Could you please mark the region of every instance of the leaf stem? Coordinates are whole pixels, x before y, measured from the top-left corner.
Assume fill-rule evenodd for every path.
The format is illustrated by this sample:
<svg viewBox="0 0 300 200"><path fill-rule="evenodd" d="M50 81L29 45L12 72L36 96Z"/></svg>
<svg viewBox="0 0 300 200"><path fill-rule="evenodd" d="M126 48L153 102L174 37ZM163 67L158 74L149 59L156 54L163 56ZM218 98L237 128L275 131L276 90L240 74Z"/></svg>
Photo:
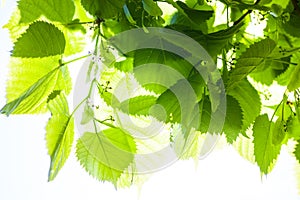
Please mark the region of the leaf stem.
<svg viewBox="0 0 300 200"><path fill-rule="evenodd" d="M91 24L96 22L94 21L90 21L86 22L75 22L71 23L73 22L64 24L62 25L68 26L69 25L73 25L86 24Z"/></svg>
<svg viewBox="0 0 300 200"><path fill-rule="evenodd" d="M297 63L293 63L281 60L273 59L265 59L267 60L274 61L280 63L291 65L296 65L294 66L299 65Z"/></svg>
<svg viewBox="0 0 300 200"><path fill-rule="evenodd" d="M66 65L79 60L86 58L92 55L88 54L74 59L72 59L72 60L61 63L59 67Z"/></svg>
<svg viewBox="0 0 300 200"><path fill-rule="evenodd" d="M94 78L93 81L91 83L88 94L75 108L71 114L72 117L79 108L82 104L88 100L91 94L93 86L96 80Z"/></svg>
<svg viewBox="0 0 300 200"><path fill-rule="evenodd" d="M112 120L110 119L100 120L96 118L93 119L99 123L112 128L117 128L115 126L111 124L106 122L107 121Z"/></svg>

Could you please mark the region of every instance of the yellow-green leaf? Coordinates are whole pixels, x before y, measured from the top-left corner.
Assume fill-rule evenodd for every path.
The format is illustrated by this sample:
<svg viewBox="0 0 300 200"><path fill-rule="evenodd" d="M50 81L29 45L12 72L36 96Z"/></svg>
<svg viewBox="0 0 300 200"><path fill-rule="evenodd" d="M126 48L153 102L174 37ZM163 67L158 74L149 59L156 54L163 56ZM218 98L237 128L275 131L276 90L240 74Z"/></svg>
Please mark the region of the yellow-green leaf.
<svg viewBox="0 0 300 200"><path fill-rule="evenodd" d="M60 93L54 98L49 100L48 105L49 110L50 110L52 115L47 124L46 129L46 137L48 153L51 158L51 162L48 176L48 180L51 181L56 177L58 173L65 163L71 151L72 144L74 139L74 122L73 118L69 113L68 103L64 94Z"/></svg>

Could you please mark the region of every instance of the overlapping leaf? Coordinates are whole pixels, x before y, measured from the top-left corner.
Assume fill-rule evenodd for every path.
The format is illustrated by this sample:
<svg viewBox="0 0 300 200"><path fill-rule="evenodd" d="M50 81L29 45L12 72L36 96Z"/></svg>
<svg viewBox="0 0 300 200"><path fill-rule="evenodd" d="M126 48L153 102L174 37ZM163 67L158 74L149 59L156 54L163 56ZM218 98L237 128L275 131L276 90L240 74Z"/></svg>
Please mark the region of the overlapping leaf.
<svg viewBox="0 0 300 200"><path fill-rule="evenodd" d="M66 43L64 35L59 29L52 24L46 22L40 21L32 23L26 31L26 32L21 35L15 43L13 51L11 56L18 57L45 57L63 54L65 49Z"/></svg>
<svg viewBox="0 0 300 200"><path fill-rule="evenodd" d="M237 61L235 68L231 71L227 85L227 89L229 90L234 88L239 82L248 76L248 75L259 67L272 52L276 46L276 43L271 39L267 38L251 45L240 57Z"/></svg>
<svg viewBox="0 0 300 200"><path fill-rule="evenodd" d="M265 174L269 173L269 168L273 163L276 159L279 153L280 153L281 145L274 145L272 142L272 133L271 126L272 122L269 121L267 114L265 114L257 117L254 124L253 128L254 144L254 150L255 160L260 168L261 172Z"/></svg>
<svg viewBox="0 0 300 200"><path fill-rule="evenodd" d="M81 0L81 3L84 8L92 15L101 18L110 18L115 17L121 10L122 12L122 8L125 2L125 0Z"/></svg>
<svg viewBox="0 0 300 200"><path fill-rule="evenodd" d="M75 6L72 0L63 0L65 1L57 0L46 0L48 1L42 0L20 0L18 3L18 7L21 12L21 16L20 23L28 23L34 21L40 17L42 14L50 20L64 23L72 22L73 16L75 12Z"/></svg>
<svg viewBox="0 0 300 200"><path fill-rule="evenodd" d="M12 113L15 114L29 114L45 112L46 110L46 101L50 93L55 90L63 90L67 93L69 93L71 88L71 82L68 71L67 69L59 68L57 66L58 57L47 57L49 58L37 59L26 59L12 58L11 63L11 67L10 78L7 83L7 99L8 103L1 109L1 113L8 115ZM22 70L19 68L22 67Z"/></svg>
<svg viewBox="0 0 300 200"><path fill-rule="evenodd" d="M230 96L231 95L236 99L237 99L240 105L243 112L243 124L242 131L245 132L248 127L253 123L256 118L260 113L261 107L261 101L258 93L252 85L245 79L244 79L237 84L235 88L229 91Z"/></svg>
<svg viewBox="0 0 300 200"><path fill-rule="evenodd" d="M164 50L159 50L166 48L162 45L164 45L164 41L156 41L161 44L161 49L143 49L135 51L134 58L134 67L137 68L139 67L140 70L135 70L135 76L137 80L141 83L149 83L146 85L142 85L146 88L159 94L166 90L169 87L175 83L180 79L188 76L193 66L189 62L182 58L174 54ZM168 77L164 75L169 74Z"/></svg>
<svg viewBox="0 0 300 200"><path fill-rule="evenodd" d="M239 103L236 99L231 96L228 95L227 97L227 101L226 114L225 121L223 129L224 133L226 136L227 140L229 143L233 143L241 132L242 125L242 121L243 117L242 114L242 110Z"/></svg>
<svg viewBox="0 0 300 200"><path fill-rule="evenodd" d="M207 20L213 16L213 11L207 10L199 10L192 8L189 7L184 3L180 1L177 1L176 4L181 8L183 12L178 12L173 15L171 20L171 24L176 24L176 25L180 24L186 26L190 26L194 29L199 29L199 25Z"/></svg>
<svg viewBox="0 0 300 200"><path fill-rule="evenodd" d="M93 133L87 132L79 139L77 143L76 150L77 157L81 164L89 173L91 175L99 180L105 181L109 181L116 185L116 184L122 173L133 161L136 150L136 145L132 136L129 135L125 132L120 129L116 128L110 128L98 133Z"/></svg>
<svg viewBox="0 0 300 200"><path fill-rule="evenodd" d="M156 100L157 98L153 96L148 95L146 96L139 96L131 98L122 102L121 103L119 109L124 112L127 113L134 115L147 115L151 114L149 112L151 108L152 107L156 104Z"/></svg>
<svg viewBox="0 0 300 200"><path fill-rule="evenodd" d="M163 14L162 11L158 5L152 0L142 0L144 10L150 14L152 16L161 16Z"/></svg>
<svg viewBox="0 0 300 200"><path fill-rule="evenodd" d="M52 115L47 124L46 129L46 137L48 152L51 158L51 161L48 178L50 182L56 177L58 173L65 163L71 151L72 144L74 139L74 119L69 113L68 103L63 93L57 93L56 96L50 99L47 104L50 111Z"/></svg>
<svg viewBox="0 0 300 200"><path fill-rule="evenodd" d="M1 113L8 115L12 113L15 114L29 114L45 112L46 110L46 103L48 96L52 91L57 90L64 90L68 94L71 89L71 82L68 70L65 66L58 68L58 57L46 57L48 58L33 59L29 59L11 58L10 69L10 77L7 83L7 104L1 109Z"/></svg>

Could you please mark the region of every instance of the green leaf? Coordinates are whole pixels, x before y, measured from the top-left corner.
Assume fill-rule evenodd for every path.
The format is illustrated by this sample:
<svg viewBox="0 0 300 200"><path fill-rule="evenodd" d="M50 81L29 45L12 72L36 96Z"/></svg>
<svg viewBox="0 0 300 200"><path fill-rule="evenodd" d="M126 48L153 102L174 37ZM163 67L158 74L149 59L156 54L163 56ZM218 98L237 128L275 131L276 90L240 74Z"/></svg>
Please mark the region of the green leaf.
<svg viewBox="0 0 300 200"><path fill-rule="evenodd" d="M134 155L136 152L136 145L132 136L118 128L110 128L98 133L93 133L87 132L79 139L77 143L76 150L77 157L81 164L86 170L88 173L99 180L105 181L109 181L116 185L116 184L122 173L134 160Z"/></svg>
<svg viewBox="0 0 300 200"><path fill-rule="evenodd" d="M233 144L233 146L238 152L241 156L250 162L254 164L255 164L254 147L254 145L251 138L246 137L242 135L240 135Z"/></svg>
<svg viewBox="0 0 300 200"><path fill-rule="evenodd" d="M111 51L109 47L108 42L104 40L101 40L100 47L101 63L103 63L105 66L110 67L114 66L115 61L115 57Z"/></svg>
<svg viewBox="0 0 300 200"><path fill-rule="evenodd" d="M92 15L97 17L106 19L107 18L111 18L115 17L118 13L122 11L122 8L125 3L125 0L81 0L81 3L84 8Z"/></svg>
<svg viewBox="0 0 300 200"><path fill-rule="evenodd" d="M194 88L192 87L191 82L185 79L181 79L159 96L157 100L157 104L163 107L166 115L162 115L161 112L153 113L157 119L162 121L175 123L173 122L181 123L184 128L192 128L190 127L198 128L199 121L194 121L199 115L199 110L197 95L201 92L195 92Z"/></svg>
<svg viewBox="0 0 300 200"><path fill-rule="evenodd" d="M272 132L272 141L273 145L278 145L282 144L282 143L284 140L287 134L286 134L287 132L286 123L282 118L278 118L271 128Z"/></svg>
<svg viewBox="0 0 300 200"><path fill-rule="evenodd" d="M126 4L123 6L123 10L127 20L132 24L136 25L136 22L133 18Z"/></svg>
<svg viewBox="0 0 300 200"><path fill-rule="evenodd" d="M268 60L264 62L263 66L260 67L264 68L264 69L260 71L255 71L254 73L250 74L250 77L254 79L255 81L269 86L273 84L274 80L280 80L276 78L279 77L283 74L285 73L286 69L288 66L288 64L282 63L279 62L290 62L289 58L282 58L284 59L274 60Z"/></svg>
<svg viewBox="0 0 300 200"><path fill-rule="evenodd" d="M300 29L299 25L300 21L300 17L299 15L295 13L291 13L290 16L290 17L289 21L285 22L286 23L282 23L282 26L286 33L294 37L300 37Z"/></svg>
<svg viewBox="0 0 300 200"><path fill-rule="evenodd" d="M127 113L134 115L149 115L150 108L156 104L156 100L157 98L153 96L148 95L146 96L139 96L131 98L122 102L121 103L119 109L124 112Z"/></svg>
<svg viewBox="0 0 300 200"><path fill-rule="evenodd" d="M49 19L49 20L54 21L65 23L71 22L73 18L75 11L75 6L72 0L46 0L48 1L42 0L20 0L18 3L18 7L21 13L21 16L20 23L27 23L32 22L39 18L42 14L43 15Z"/></svg>
<svg viewBox="0 0 300 200"><path fill-rule="evenodd" d="M71 82L68 70L65 66L61 67L57 67L58 63L58 57L47 57L45 58L33 59L29 59L11 58L9 79L7 83L7 99L8 103L1 109L1 113L6 115L15 114L27 114L42 113L46 111L46 103L49 95L55 90L64 90L67 95L71 89Z"/></svg>
<svg viewBox="0 0 300 200"><path fill-rule="evenodd" d="M299 81L300 73L300 64L297 64L299 65L292 67L294 68L293 73L292 72L290 79L289 77L289 82L287 86L287 88L289 91L293 91L299 88L300 88L300 79Z"/></svg>
<svg viewBox="0 0 300 200"><path fill-rule="evenodd" d="M261 103L260 97L257 91L248 81L247 79L244 79L237 84L236 87L229 91L228 94L234 97L239 103L243 112L243 124L242 131L245 132L248 127L253 123L256 118L260 113L262 104Z"/></svg>
<svg viewBox="0 0 300 200"><path fill-rule="evenodd" d="M135 78L140 82L142 86L149 90L159 94L165 91L169 87L176 83L176 82L183 77L188 77L190 72L193 67L188 61L170 52L163 50L159 50L166 48L162 45L169 42L164 42L158 41L156 42L162 43L160 49L143 49L135 51L134 58L134 68L141 66L143 66L134 71ZM147 85L142 84L144 83L148 83ZM164 75L168 74L168 76Z"/></svg>
<svg viewBox="0 0 300 200"><path fill-rule="evenodd" d="M289 137L294 139L295 140L300 140L300 119L299 121L298 117L290 116L288 120L287 119L287 124L286 124Z"/></svg>
<svg viewBox="0 0 300 200"><path fill-rule="evenodd" d="M133 63L134 59L130 57L128 57L124 60L119 62L115 62L114 65L115 68L121 71L126 72L131 72L133 69Z"/></svg>
<svg viewBox="0 0 300 200"><path fill-rule="evenodd" d="M86 102L83 113L82 114L81 124L86 124L94 118L94 111Z"/></svg>
<svg viewBox="0 0 300 200"><path fill-rule="evenodd" d="M60 93L53 99L49 100L48 105L49 110L50 110L52 115L47 124L46 129L46 137L48 153L51 157L51 161L48 178L50 182L56 177L58 173L65 163L70 153L74 138L74 121L72 116L70 116L69 111L67 100L64 94Z"/></svg>
<svg viewBox="0 0 300 200"><path fill-rule="evenodd" d="M208 97L204 97L199 103L199 109L201 113L200 118L200 122L199 131L203 133L207 133L209 130L209 128L211 120L213 121L215 119L211 119L211 112L212 114L211 107L211 103ZM215 132L210 132L213 133Z"/></svg>
<svg viewBox="0 0 300 200"><path fill-rule="evenodd" d="M178 157L183 160L187 160L191 158L198 160L199 158L199 154L201 150L201 148L205 139L206 135L202 134L199 132L195 131L191 131L191 133L186 137L182 130L180 125L179 124L175 124L172 129L172 136L174 139L171 144L171 145L175 152Z"/></svg>
<svg viewBox="0 0 300 200"><path fill-rule="evenodd" d="M237 61L235 68L231 71L228 82L227 87L228 90L233 89L239 82L245 78L252 72L258 68L259 68L272 52L276 46L276 43L271 39L267 38L251 45L240 57Z"/></svg>
<svg viewBox="0 0 300 200"><path fill-rule="evenodd" d="M163 13L159 6L152 0L142 0L144 10L150 14L152 16L161 16Z"/></svg>
<svg viewBox="0 0 300 200"><path fill-rule="evenodd" d="M241 132L242 124L242 118L243 118L242 114L242 110L240 106L238 101L234 98L233 97L228 95L227 97L227 101L226 114L225 121L224 125L223 130L226 136L228 142L232 144L236 139Z"/></svg>
<svg viewBox="0 0 300 200"><path fill-rule="evenodd" d="M66 42L63 33L56 27L52 24L46 22L38 21L33 23L32 23L26 31L26 32L22 34L20 38L16 41L13 49L12 56L17 57L45 57L62 54L64 53Z"/></svg>
<svg viewBox="0 0 300 200"><path fill-rule="evenodd" d="M175 13L172 18L171 20L171 24L181 24L186 26L190 26L197 29L197 26L194 26L205 22L207 20L212 17L214 12L213 11L205 10L199 10L188 7L186 4L180 1L177 1L176 4L183 10L185 15L184 15L180 12Z"/></svg>
<svg viewBox="0 0 300 200"><path fill-rule="evenodd" d="M297 143L294 153L295 156L299 163L300 163L300 140L298 140Z"/></svg>
<svg viewBox="0 0 300 200"><path fill-rule="evenodd" d="M279 145L275 146L272 142L272 138L271 123L268 118L267 114L265 114L257 117L254 124L253 128L254 144L254 150L255 160L260 168L260 171L265 174L269 173L269 168L276 159L279 153L280 153L281 145Z"/></svg>
<svg viewBox="0 0 300 200"><path fill-rule="evenodd" d="M224 30L221 30L213 33L207 34L207 35L200 31L196 30L182 30L182 32L183 32L194 39L202 45L208 52L212 57L212 58L216 58L218 54L222 53L222 49L226 47L230 42L235 34L239 31L244 24L245 23L240 23ZM179 29L180 31L179 27L177 30Z"/></svg>
<svg viewBox="0 0 300 200"><path fill-rule="evenodd" d="M262 1L258 4L266 6L276 5L280 5L282 8L283 9L284 9L288 6L289 2L290 1L282 0L264 0Z"/></svg>
<svg viewBox="0 0 300 200"><path fill-rule="evenodd" d="M9 30L10 38L13 41L11 42L15 42L20 35L27 29L29 25L22 24L24 25L20 26L19 23L21 17L20 14L20 10L18 9L16 9L12 14L8 23L3 26L3 28L7 28Z"/></svg>

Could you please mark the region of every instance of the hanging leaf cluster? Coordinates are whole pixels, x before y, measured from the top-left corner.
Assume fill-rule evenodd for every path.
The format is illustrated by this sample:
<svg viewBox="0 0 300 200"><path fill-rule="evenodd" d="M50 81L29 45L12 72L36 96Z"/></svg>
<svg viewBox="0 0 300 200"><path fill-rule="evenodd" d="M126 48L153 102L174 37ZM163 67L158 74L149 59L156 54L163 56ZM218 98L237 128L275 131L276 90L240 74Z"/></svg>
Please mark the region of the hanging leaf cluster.
<svg viewBox="0 0 300 200"><path fill-rule="evenodd" d="M197 157L201 138L207 134L224 135L228 143L238 146L238 151L247 158L253 157L262 174L268 174L272 169L283 145L288 145L291 140L296 143L293 154L300 163L300 5L296 0L229 0L209 1L185 0L187 1L159 0L19 0L17 8L5 26L10 32L11 39L14 44L9 65L10 72L6 88L7 104L2 107L0 111L3 115L51 113L45 132L48 152L51 159L48 181L55 179L74 147L79 162L90 175L101 181L108 181L117 186L126 186L134 183L135 177L136 155L153 148L165 139L154 138L152 143L146 143L135 137L137 131L125 126L119 118L120 113L145 123L150 119L169 126L167 140L174 148L184 144L190 146L186 152L178 156L183 159ZM125 31L141 28L146 34L152 26L177 31L190 37L203 47L216 65L224 83L225 97L224 123L221 130L209 125L214 121L219 121L213 114L221 104L211 100L218 92L208 86L206 78L186 59L166 50L149 48L135 50L131 52L124 52L112 42L111 38ZM73 89L69 68L72 63L85 58L90 58L85 78L90 84L90 90L78 105L72 110L67 98ZM77 138L75 132L75 114L82 108L81 126L90 125L90 129ZM114 92L121 80L126 82L126 92L133 94L122 100ZM266 23L260 37L250 34L248 27L254 23ZM185 83L189 84L194 97L187 90L183 99L178 99L174 91L183 91ZM192 103L194 115L188 115L182 110L192 97L196 101ZM269 94L267 90L275 85L280 85L284 92L277 94ZM85 47L93 43L93 49L81 57ZM155 63L142 72L138 72L139 66ZM271 106L268 99L275 96L279 101ZM135 94L133 90L135 84L139 84L140 92ZM101 100L97 103L91 102L92 94ZM175 40L167 43L180 49ZM167 80L169 86L156 84ZM105 63L105 68L99 69L99 62ZM141 84L146 80L153 80L151 84ZM168 66L170 71L165 71L162 65ZM219 19L227 19L215 26ZM181 138L179 144L175 137ZM223 9L220 16L220 4ZM169 12L169 7L173 8L173 12ZM208 63L200 61L203 66ZM96 75L101 70L101 76ZM247 153L241 151L246 148Z"/></svg>

